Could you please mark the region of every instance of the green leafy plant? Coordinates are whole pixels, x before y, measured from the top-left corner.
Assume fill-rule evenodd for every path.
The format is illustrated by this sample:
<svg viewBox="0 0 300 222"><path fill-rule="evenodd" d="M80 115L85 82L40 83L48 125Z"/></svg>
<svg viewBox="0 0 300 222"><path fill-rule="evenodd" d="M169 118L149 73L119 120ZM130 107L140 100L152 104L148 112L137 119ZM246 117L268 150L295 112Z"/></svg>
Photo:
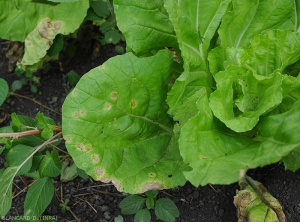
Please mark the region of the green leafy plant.
<svg viewBox="0 0 300 222"><path fill-rule="evenodd" d="M6 169L1 169L0 186L0 193L1 197L0 204L0 216L5 216L11 207L12 201L12 186L14 177L18 176L22 176L25 185L28 190L24 204L24 216L32 217L31 219L40 217L53 198L54 192L54 186L53 179L61 174L61 181L64 182L74 179L78 174L85 178L85 174L78 169L74 163L68 168L69 163L66 159L70 157L65 151L65 155L59 155L56 145L60 144L61 136L61 127L57 126L53 120L45 116L39 112L34 119L24 116L13 114L11 115L12 123L8 126L0 128L0 136L1 140L0 153L6 152ZM30 184L27 182L30 180ZM30 178L29 180L25 178Z"/></svg>
<svg viewBox="0 0 300 222"><path fill-rule="evenodd" d="M299 137L292 131L300 125L299 115L300 101L300 79L299 72L292 72L300 57L300 37L298 32L299 22L295 13L299 13L296 5L287 0L283 1L245 1L242 5L238 0L192 1L137 1L115 0L114 4L118 26L126 39L128 53L111 59L88 73L80 80L75 88L67 97L63 105L63 132L67 147L76 164L96 180L113 183L119 191L130 193L139 193L154 189L165 189L182 185L188 180L195 186L211 184L228 184L239 181L239 170L246 170L282 161L287 169L295 171L299 168ZM87 129L78 135L81 128ZM164 48L173 47L172 51Z"/></svg>
<svg viewBox="0 0 300 222"><path fill-rule="evenodd" d="M15 69L15 74L22 78L17 80L16 80L13 82L11 87L13 91L18 90L20 90L23 86L24 85L29 85L30 87L31 92L36 93L37 93L37 86L40 82L40 77L35 76L32 71L25 71L17 67Z"/></svg>
<svg viewBox="0 0 300 222"><path fill-rule="evenodd" d="M121 208L121 212L126 215L135 214L134 220L135 222L139 221L150 222L151 220L150 210L154 208L155 215L161 220L170 222L175 221L175 218L179 216L179 211L174 202L168 198L163 198L155 199L160 191L157 190L152 190L145 192L146 198L142 197L138 195L130 195L125 198L120 202L119 207ZM143 207L146 205L146 208Z"/></svg>

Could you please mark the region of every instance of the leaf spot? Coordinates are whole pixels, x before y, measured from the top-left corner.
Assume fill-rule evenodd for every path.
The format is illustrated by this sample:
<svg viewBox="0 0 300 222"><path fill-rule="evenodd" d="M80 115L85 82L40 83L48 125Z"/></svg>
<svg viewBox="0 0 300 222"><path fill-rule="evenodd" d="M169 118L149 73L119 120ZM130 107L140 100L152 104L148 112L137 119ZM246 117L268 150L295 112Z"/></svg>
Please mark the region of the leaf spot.
<svg viewBox="0 0 300 222"><path fill-rule="evenodd" d="M86 111L85 113L85 110L81 110L80 113L81 115L85 115Z"/></svg>
<svg viewBox="0 0 300 222"><path fill-rule="evenodd" d="M111 110L112 106L110 103L107 103L104 105L104 109L108 111Z"/></svg>
<svg viewBox="0 0 300 222"><path fill-rule="evenodd" d="M142 193L143 193L149 190L162 190L164 189L163 185L157 182L149 182L151 183L147 183L142 187L141 192Z"/></svg>
<svg viewBox="0 0 300 222"><path fill-rule="evenodd" d="M78 118L78 113L74 113L73 116L74 118Z"/></svg>
<svg viewBox="0 0 300 222"><path fill-rule="evenodd" d="M71 141L71 137L70 136L66 136L65 138L66 142L67 142Z"/></svg>
<svg viewBox="0 0 300 222"><path fill-rule="evenodd" d="M54 25L55 29L59 29L58 30L62 27L62 22L58 22L54 23Z"/></svg>
<svg viewBox="0 0 300 222"><path fill-rule="evenodd" d="M104 65L100 65L99 68L102 69L104 68Z"/></svg>
<svg viewBox="0 0 300 222"><path fill-rule="evenodd" d="M149 172L149 177L153 178L154 177L156 176L156 173L152 173L154 172L150 173Z"/></svg>
<svg viewBox="0 0 300 222"><path fill-rule="evenodd" d="M91 150L91 146L90 145L86 145L85 147L85 151L87 151L87 152Z"/></svg>
<svg viewBox="0 0 300 222"><path fill-rule="evenodd" d="M97 155L93 155L92 158L92 162L94 162L94 163L99 161L99 156Z"/></svg>
<svg viewBox="0 0 300 222"><path fill-rule="evenodd" d="M75 96L79 95L78 94L77 90L73 90L72 94Z"/></svg>
<svg viewBox="0 0 300 222"><path fill-rule="evenodd" d="M43 21L43 26L46 28L52 28L52 24L50 19L48 18Z"/></svg>
<svg viewBox="0 0 300 222"><path fill-rule="evenodd" d="M82 144L78 144L77 147L78 149L83 150L83 145Z"/></svg>
<svg viewBox="0 0 300 222"><path fill-rule="evenodd" d="M132 78L133 83L134 82L135 82L139 81L135 78Z"/></svg>
<svg viewBox="0 0 300 222"><path fill-rule="evenodd" d="M131 101L131 104L130 104L132 108L135 108L137 106L137 102L135 101Z"/></svg>
<svg viewBox="0 0 300 222"><path fill-rule="evenodd" d="M118 93L114 92L111 94L111 99L116 100L118 97Z"/></svg>
<svg viewBox="0 0 300 222"><path fill-rule="evenodd" d="M49 35L46 29L42 28L38 28L38 33L39 33L41 37L46 38L48 38Z"/></svg>
<svg viewBox="0 0 300 222"><path fill-rule="evenodd" d="M101 177L102 176L104 172L102 168L98 168L96 171L97 176Z"/></svg>

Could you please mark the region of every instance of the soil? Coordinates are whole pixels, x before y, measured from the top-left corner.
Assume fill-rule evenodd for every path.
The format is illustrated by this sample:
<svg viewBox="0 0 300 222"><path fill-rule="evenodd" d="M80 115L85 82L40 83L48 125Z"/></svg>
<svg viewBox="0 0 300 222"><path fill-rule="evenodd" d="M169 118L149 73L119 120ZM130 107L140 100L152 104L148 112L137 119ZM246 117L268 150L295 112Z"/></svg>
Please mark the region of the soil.
<svg viewBox="0 0 300 222"><path fill-rule="evenodd" d="M71 59L62 53L60 59L60 63L56 62L52 63L52 68L46 73L39 72L35 74L41 77L38 87L38 93L31 93L27 85L17 92L18 95L29 97L25 98L18 96L10 96L5 104L0 107L0 119L4 114L15 112L20 115L26 115L32 117L39 111L52 118L60 125L61 121L61 106L68 92L71 90L72 86L66 79L66 73L72 69L81 75L93 68L101 64L109 58L117 54L114 50L114 46L105 46L101 47L99 57L92 59L93 50L93 46L90 45L77 51L75 56ZM71 181L63 183L59 178L55 178L55 195L51 203L43 215L49 215L57 219L57 221L80 221L84 222L101 221L114 221L114 218L121 214L118 204L125 196L125 194L120 193L110 184L105 184L95 181L90 178L84 179L78 177ZM230 185L210 185L196 188L187 182L185 186L173 189L161 191L158 197L167 197L174 201L180 212L180 217L175 220L179 222L190 222L194 221L201 222L232 222L237 221L236 213L236 209L233 203L233 198L236 192L239 187L237 183ZM276 164L249 171L248 175L264 184L271 194L280 201L288 222L300 222L300 171L295 172L285 171L282 164ZM9 221L9 216L23 215L23 205L26 192L25 186L20 177L16 177L14 182L13 189L15 195L11 209L7 216L7 220L1 221ZM7 59L2 51L0 55L0 77L6 79L11 86L12 81L18 78L14 73L8 73ZM59 205L64 199L70 199L68 205L72 209L63 214ZM0 160L0 167L4 167L5 157L2 153ZM132 222L134 217L122 215L125 221ZM159 221L153 213L152 215L152 221ZM43 105L39 105L28 98L32 99ZM43 107L45 106L52 109L52 111ZM30 184L30 178L27 178Z"/></svg>

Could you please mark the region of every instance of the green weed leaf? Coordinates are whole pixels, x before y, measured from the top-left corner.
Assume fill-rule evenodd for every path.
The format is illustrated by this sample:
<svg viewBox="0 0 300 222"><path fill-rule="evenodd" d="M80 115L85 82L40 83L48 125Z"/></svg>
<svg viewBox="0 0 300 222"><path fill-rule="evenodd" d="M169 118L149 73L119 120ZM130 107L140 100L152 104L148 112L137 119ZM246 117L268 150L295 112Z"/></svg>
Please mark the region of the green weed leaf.
<svg viewBox="0 0 300 222"><path fill-rule="evenodd" d="M6 98L8 94L8 90L9 88L7 82L2 78L0 78L0 106L2 105Z"/></svg>
<svg viewBox="0 0 300 222"><path fill-rule="evenodd" d="M74 71L72 69L71 71L67 73L67 76L70 83L76 85L80 79L80 75Z"/></svg>
<svg viewBox="0 0 300 222"><path fill-rule="evenodd" d="M75 88L66 99L63 106L63 132L68 150L73 157L77 166L82 169L95 179L107 182L112 181L118 190L129 193L138 193L150 190L177 186L184 183L181 160L176 141L173 136L172 121L168 116L165 102L172 61L171 53L166 49L151 57L138 58L131 53L115 57L83 76Z"/></svg>
<svg viewBox="0 0 300 222"><path fill-rule="evenodd" d="M151 210L149 209L154 209L155 204L155 200L151 197L147 197L146 200L146 205L147 209L148 209Z"/></svg>
<svg viewBox="0 0 300 222"><path fill-rule="evenodd" d="M160 198L162 199L158 199L155 204L155 215L160 219L164 221L172 222L176 219L174 218L179 217L179 211L177 207L174 203L173 201L168 198Z"/></svg>
<svg viewBox="0 0 300 222"><path fill-rule="evenodd" d="M73 163L71 166L67 166L69 165L69 162L65 161L63 161L61 169L61 175L60 179L62 182L66 182L72 180L78 176L78 169L76 165L76 164Z"/></svg>
<svg viewBox="0 0 300 222"><path fill-rule="evenodd" d="M128 215L137 213L138 211L142 209L145 201L145 198L141 197L137 195L129 195L129 196L125 198L120 202L119 206L121 209L122 214Z"/></svg>
<svg viewBox="0 0 300 222"><path fill-rule="evenodd" d="M59 157L59 155L56 149L54 149L50 154L47 150L46 155L42 160L40 164L39 171L40 176L43 177L55 177L59 175L61 171L62 167Z"/></svg>
<svg viewBox="0 0 300 222"><path fill-rule="evenodd" d="M19 169L18 167L8 167L3 173L0 179L0 197L1 195L0 202L0 216L2 217L6 215L10 209L11 208L12 200L12 186L13 180L17 173Z"/></svg>
<svg viewBox="0 0 300 222"><path fill-rule="evenodd" d="M151 218L150 211L146 209L142 209L140 210L135 214L134 218L134 222L150 222L151 220Z"/></svg>
<svg viewBox="0 0 300 222"><path fill-rule="evenodd" d="M27 216L34 216L39 217L45 210L50 203L54 194L54 185L52 179L48 177L45 177L38 180L32 185L30 187L26 195L26 196L24 204L24 215Z"/></svg>
<svg viewBox="0 0 300 222"><path fill-rule="evenodd" d="M149 197L154 198L158 195L159 191L157 190L151 190L144 193Z"/></svg>
<svg viewBox="0 0 300 222"><path fill-rule="evenodd" d="M18 144L10 149L6 157L6 160L9 167L14 167L18 166L23 163L26 158L31 155L35 148L21 144ZM29 172L32 166L32 158L30 158L22 167L16 174L19 175L25 174L25 173Z"/></svg>

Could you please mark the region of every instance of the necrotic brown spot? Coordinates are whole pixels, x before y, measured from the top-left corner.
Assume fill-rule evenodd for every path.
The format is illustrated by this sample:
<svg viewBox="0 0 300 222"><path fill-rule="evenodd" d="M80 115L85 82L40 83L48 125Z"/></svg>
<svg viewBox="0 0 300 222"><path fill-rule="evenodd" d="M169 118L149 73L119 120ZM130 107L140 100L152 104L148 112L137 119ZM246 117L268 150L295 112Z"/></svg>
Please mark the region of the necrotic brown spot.
<svg viewBox="0 0 300 222"><path fill-rule="evenodd" d="M81 110L80 113L82 115L86 114L85 113L85 110Z"/></svg>
<svg viewBox="0 0 300 222"><path fill-rule="evenodd" d="M154 177L157 175L154 173L149 173L149 177L153 178Z"/></svg>
<svg viewBox="0 0 300 222"><path fill-rule="evenodd" d="M78 114L76 113L74 113L73 116L74 118L78 118Z"/></svg>
<svg viewBox="0 0 300 222"><path fill-rule="evenodd" d="M136 101L131 101L131 107L134 108L135 108L137 104Z"/></svg>
<svg viewBox="0 0 300 222"><path fill-rule="evenodd" d="M66 136L65 138L66 142L68 142L72 139L71 138L70 136Z"/></svg>
<svg viewBox="0 0 300 222"><path fill-rule="evenodd" d="M97 176L102 176L103 172L104 172L102 168L98 168L96 171Z"/></svg>
<svg viewBox="0 0 300 222"><path fill-rule="evenodd" d="M77 147L78 149L83 150L83 145L82 144L78 144Z"/></svg>
<svg viewBox="0 0 300 222"><path fill-rule="evenodd" d="M73 90L72 94L75 96L78 94L77 90Z"/></svg>
<svg viewBox="0 0 300 222"><path fill-rule="evenodd" d="M114 100L116 100L118 96L118 93L114 92L111 94L111 98Z"/></svg>
<svg viewBox="0 0 300 222"><path fill-rule="evenodd" d="M43 28L38 28L38 31L41 37L46 38L49 36L47 30L46 30Z"/></svg>
<svg viewBox="0 0 300 222"><path fill-rule="evenodd" d="M89 145L88 144L85 148L86 151L90 151L91 150L91 146Z"/></svg>
<svg viewBox="0 0 300 222"><path fill-rule="evenodd" d="M94 162L98 162L99 160L99 156L95 155L92 156L92 161Z"/></svg>
<svg viewBox="0 0 300 222"><path fill-rule="evenodd" d="M55 30L56 29L60 29L62 26L62 22L58 22L54 23Z"/></svg>
<svg viewBox="0 0 300 222"><path fill-rule="evenodd" d="M110 103L107 103L104 105L104 109L108 111L109 110L113 107L112 106Z"/></svg>
<svg viewBox="0 0 300 222"><path fill-rule="evenodd" d="M46 18L43 22L43 26L46 28L51 28L52 27L51 20L47 18L47 20Z"/></svg>

